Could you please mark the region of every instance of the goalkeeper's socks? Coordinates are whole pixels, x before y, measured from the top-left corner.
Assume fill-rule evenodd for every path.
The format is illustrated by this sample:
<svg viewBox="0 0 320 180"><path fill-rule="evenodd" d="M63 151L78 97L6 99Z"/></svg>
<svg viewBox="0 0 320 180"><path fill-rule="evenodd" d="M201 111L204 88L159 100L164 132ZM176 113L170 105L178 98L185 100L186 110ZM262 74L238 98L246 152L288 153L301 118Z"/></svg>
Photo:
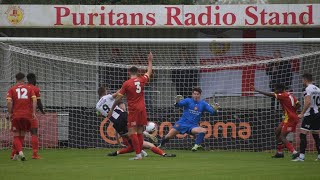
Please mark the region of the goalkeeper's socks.
<svg viewBox="0 0 320 180"><path fill-rule="evenodd" d="M165 154L164 151L163 152L160 148L156 147L152 147L151 150L152 152L161 156L163 156Z"/></svg>
<svg viewBox="0 0 320 180"><path fill-rule="evenodd" d="M305 154L301 153L300 152L299 158L304 160L305 158Z"/></svg>
<svg viewBox="0 0 320 180"><path fill-rule="evenodd" d="M199 133L197 136L195 144L199 145L203 143L205 135L205 133Z"/></svg>

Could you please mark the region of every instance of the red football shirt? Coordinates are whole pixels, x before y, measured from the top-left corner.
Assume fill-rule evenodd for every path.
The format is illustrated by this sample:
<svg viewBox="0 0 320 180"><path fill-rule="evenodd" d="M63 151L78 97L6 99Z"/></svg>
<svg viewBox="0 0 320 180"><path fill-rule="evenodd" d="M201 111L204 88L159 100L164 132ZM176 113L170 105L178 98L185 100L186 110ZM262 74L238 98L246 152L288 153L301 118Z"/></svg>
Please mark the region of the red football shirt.
<svg viewBox="0 0 320 180"><path fill-rule="evenodd" d="M293 95L287 92L285 92L281 93L275 94L277 99L278 99L283 109L285 118L284 119L283 121L284 123L298 121L299 119L298 117L296 105L298 102L297 98Z"/></svg>
<svg viewBox="0 0 320 180"><path fill-rule="evenodd" d="M40 91L39 87L35 86L32 84L27 84L27 86L29 86L34 92L37 99L40 99Z"/></svg>
<svg viewBox="0 0 320 180"><path fill-rule="evenodd" d="M140 109L145 109L144 90L145 85L148 81L149 78L148 75L144 75L136 78L132 78L124 82L120 91L119 94L124 95L126 95L128 104L128 108L129 112L132 111Z"/></svg>
<svg viewBox="0 0 320 180"><path fill-rule="evenodd" d="M12 100L13 105L12 110L12 118L32 118L32 111L33 109L32 98L36 98L34 91L28 86L20 83L15 85L8 90L7 96L7 100Z"/></svg>

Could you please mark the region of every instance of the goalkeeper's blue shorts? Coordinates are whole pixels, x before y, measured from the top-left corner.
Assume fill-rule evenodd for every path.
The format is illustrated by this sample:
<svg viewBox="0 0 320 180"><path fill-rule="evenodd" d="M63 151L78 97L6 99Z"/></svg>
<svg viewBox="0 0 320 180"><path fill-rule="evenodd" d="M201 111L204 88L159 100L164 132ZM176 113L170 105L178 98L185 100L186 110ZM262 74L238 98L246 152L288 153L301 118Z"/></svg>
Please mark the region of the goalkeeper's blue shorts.
<svg viewBox="0 0 320 180"><path fill-rule="evenodd" d="M181 122L178 121L178 123L177 121L173 127L175 130L179 131L180 134L186 134L184 133L191 134L192 129L200 126L193 124L188 124Z"/></svg>

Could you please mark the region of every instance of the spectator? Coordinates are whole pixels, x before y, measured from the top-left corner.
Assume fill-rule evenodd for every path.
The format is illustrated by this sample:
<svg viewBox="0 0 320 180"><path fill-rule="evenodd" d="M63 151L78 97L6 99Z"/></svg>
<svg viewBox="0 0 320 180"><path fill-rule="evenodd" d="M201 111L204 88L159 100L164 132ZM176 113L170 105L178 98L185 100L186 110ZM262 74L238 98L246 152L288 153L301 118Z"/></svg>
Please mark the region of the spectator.
<svg viewBox="0 0 320 180"><path fill-rule="evenodd" d="M274 85L277 84L284 84L287 90L291 89L292 77L292 68L291 64L289 60L284 60L280 61L279 58L282 58L280 50L275 50L273 56L276 61L268 64L267 63L266 69L266 73L269 77L269 86L272 92L273 91L274 93ZM276 108L276 102L274 98L272 98L271 103L271 108L274 109Z"/></svg>

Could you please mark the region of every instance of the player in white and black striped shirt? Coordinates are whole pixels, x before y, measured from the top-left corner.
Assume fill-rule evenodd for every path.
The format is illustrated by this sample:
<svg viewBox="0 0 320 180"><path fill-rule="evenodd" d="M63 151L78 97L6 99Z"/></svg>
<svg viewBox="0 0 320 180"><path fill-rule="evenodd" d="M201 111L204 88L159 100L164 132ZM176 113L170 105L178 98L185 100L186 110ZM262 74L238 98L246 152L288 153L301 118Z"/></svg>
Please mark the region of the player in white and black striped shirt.
<svg viewBox="0 0 320 180"><path fill-rule="evenodd" d="M293 156L294 160L292 161L304 161L305 157L305 150L307 146L307 141L306 134L310 132L312 133L316 146L318 152L318 156L316 160L319 161L320 159L320 144L319 140L320 124L320 115L319 111L320 103L320 89L312 83L313 81L312 75L308 73L302 75L302 80L305 87L304 96L304 106L300 114L299 113L299 118L303 118L302 125L301 123L300 144L300 155L298 156Z"/></svg>

